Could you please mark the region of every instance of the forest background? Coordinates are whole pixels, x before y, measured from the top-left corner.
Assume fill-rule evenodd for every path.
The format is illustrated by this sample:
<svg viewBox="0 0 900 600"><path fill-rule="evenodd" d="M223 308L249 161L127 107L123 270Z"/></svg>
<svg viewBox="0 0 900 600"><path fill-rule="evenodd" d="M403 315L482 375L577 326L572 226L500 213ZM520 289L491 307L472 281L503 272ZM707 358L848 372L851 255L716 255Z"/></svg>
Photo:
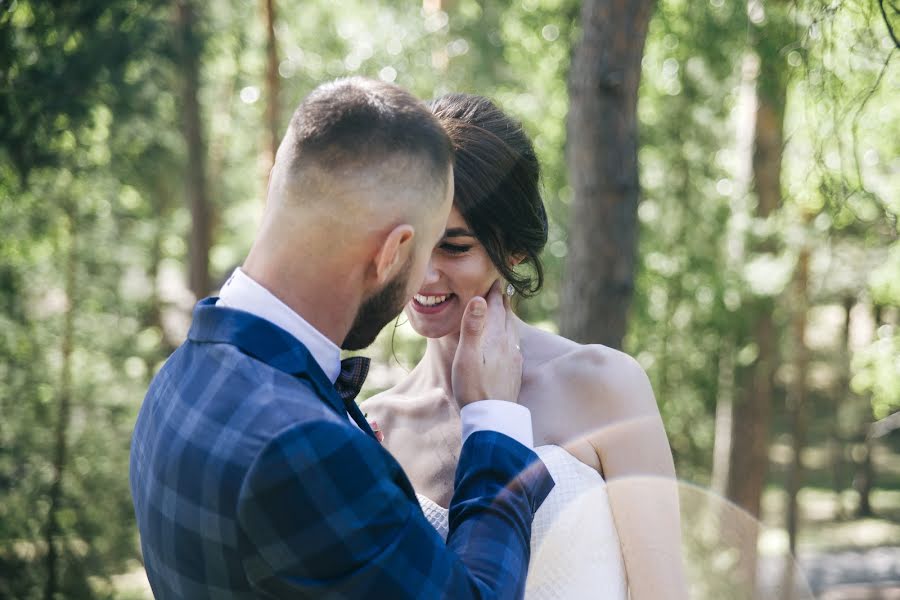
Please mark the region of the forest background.
<svg viewBox="0 0 900 600"><path fill-rule="evenodd" d="M306 93L325 80L356 73L398 83L425 99L456 90L489 96L525 125L540 155L550 226L546 289L517 308L525 319L579 341L620 347L637 358L651 377L682 481L690 571L718 572L721 579L694 577L694 597L712 597L742 576L764 597L778 571L772 557L796 555L808 593L835 598L884 590L900 577L900 199L900 71L896 68L900 14L890 1L583 0L288 2L284 0L82 0L76 3L0 0L0 598L146 598L127 476L130 431L150 378L185 335L195 299L214 293L248 250L262 210L267 171L290 114ZM416 362L424 343L399 319L368 353L378 362L363 396L385 389ZM701 506L741 507L743 554L703 548L710 534L693 530Z"/></svg>

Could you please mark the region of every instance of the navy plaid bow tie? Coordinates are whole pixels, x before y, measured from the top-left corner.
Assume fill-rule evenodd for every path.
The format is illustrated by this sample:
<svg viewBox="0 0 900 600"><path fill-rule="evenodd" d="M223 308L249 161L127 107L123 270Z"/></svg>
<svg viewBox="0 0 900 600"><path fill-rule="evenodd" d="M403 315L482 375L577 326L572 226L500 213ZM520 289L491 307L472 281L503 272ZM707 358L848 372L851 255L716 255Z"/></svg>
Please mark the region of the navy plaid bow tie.
<svg viewBox="0 0 900 600"><path fill-rule="evenodd" d="M363 385L369 369L370 359L366 357L358 356L344 359L341 362L341 370L334 385L345 404L353 403Z"/></svg>
<svg viewBox="0 0 900 600"><path fill-rule="evenodd" d="M378 437L374 432L356 403L355 400L364 382L369 369L370 359L366 357L351 357L341 361L341 371L334 385L336 390L343 400L346 410L349 415L363 431L378 439Z"/></svg>

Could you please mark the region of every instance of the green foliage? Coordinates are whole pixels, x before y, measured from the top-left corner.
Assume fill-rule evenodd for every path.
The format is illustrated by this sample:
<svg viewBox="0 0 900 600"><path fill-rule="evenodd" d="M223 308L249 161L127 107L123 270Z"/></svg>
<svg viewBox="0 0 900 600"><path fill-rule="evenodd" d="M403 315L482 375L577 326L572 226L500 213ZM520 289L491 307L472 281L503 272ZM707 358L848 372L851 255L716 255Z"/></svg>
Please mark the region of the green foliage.
<svg viewBox="0 0 900 600"><path fill-rule="evenodd" d="M745 192L732 169L738 163L729 116L740 95L741 56L746 50L746 15L727 2L711 6L696 3L660 2L651 25L643 63L643 78L639 104L641 147L639 152L643 197L639 210L641 227L635 300L626 345L648 371L656 391L682 477L703 481L707 476L714 432L712 418L717 398L721 357L737 351L747 342L746 293L738 256L742 251L740 223L736 223L735 209L742 209Z"/></svg>
<svg viewBox="0 0 900 600"><path fill-rule="evenodd" d="M867 395L871 398L873 415L878 420L900 410L900 330L896 323L892 324L878 324L874 339L854 356L852 387L857 393ZM900 243L894 242L886 261L871 273L869 289L874 302L881 307L900 307Z"/></svg>
<svg viewBox="0 0 900 600"><path fill-rule="evenodd" d="M49 521L55 521L58 530L50 542L57 551L57 597L80 598L102 597L101 584L138 556L127 479L128 446L138 399L143 395L150 370L168 349L161 342L139 343L154 326L145 315L157 310L144 275L144 291L126 293L147 268L146 253L156 233L172 226L166 207L174 190L165 172L179 162L171 140L178 127L174 109L166 110L169 83L160 77L172 72L167 43L167 16L158 3L102 2L72 4L19 2L0 15L0 43L4 45L0 104L0 266L0 322L4 330L0 351L3 379L0 394L0 597L44 598L47 570ZM57 427L65 430L66 458L62 465L60 498L54 506L50 497L57 471ZM70 311L73 315L72 354L64 354L65 320ZM74 251L73 289L66 283ZM72 406L67 418L61 408L64 395ZM68 363L72 382L63 380L64 361Z"/></svg>
<svg viewBox="0 0 900 600"><path fill-rule="evenodd" d="M63 155L70 154L77 142L72 134L96 118L98 104L117 102L126 107L131 101L130 93L133 82L129 74L132 64L160 32L160 21L152 17L160 3L127 1L63 3L16 1L0 14L0 70L3 80L0 95L0 136L8 160L22 173L41 166L59 166Z"/></svg>
<svg viewBox="0 0 900 600"><path fill-rule="evenodd" d="M877 132L897 125L897 104L889 102L890 82L897 78L875 9L861 3L749 4L713 0L707 3L658 2L645 51L639 109L641 140L640 159L643 199L638 211L642 227L636 296L625 348L635 354L651 375L682 476L706 482L712 449L714 409L720 395L736 395L740 371L758 358L748 328L760 311L772 312L783 333L791 308L785 293L801 243L813 247L812 302L832 307L848 298L867 303L866 279L884 255L883 246L897 236L896 169L887 157L898 155L897 137ZM784 206L766 221L755 216L756 202L750 171L754 94L771 94L772 76L760 77L759 64L780 66L788 85L782 179ZM836 335L814 358L814 370L839 383L843 349ZM873 272L873 295L892 286L899 272L896 263ZM782 338L777 362L790 363L792 348ZM838 400L846 393L837 382L822 393ZM775 394L783 398L787 372L780 369ZM835 329L835 323L813 322L810 327ZM884 304L897 307L895 295Z"/></svg>
<svg viewBox="0 0 900 600"><path fill-rule="evenodd" d="M856 355L854 362L855 376L852 383L855 392L871 395L873 412L876 419L881 419L900 409L900 335L892 326L884 325L878 329L876 340Z"/></svg>
<svg viewBox="0 0 900 600"><path fill-rule="evenodd" d="M126 0L67 3L18 0L0 11L0 362L0 597L41 598L46 580L46 537L62 382L64 318L74 310L71 400L61 502L58 508L61 598L116 597L115 575L131 569L139 554L127 486L128 443L133 420L149 379L185 332L192 300L185 287L186 237L190 219L183 200L185 152L172 4ZM845 301L882 307L874 336L854 335L853 388L880 418L900 408L898 195L899 109L891 96L899 77L876 6L864 2L790 3L779 13L768 3L705 1L659 0L645 50L639 107L642 204L637 286L626 345L651 375L682 479L708 481L716 401L736 384L735 374L758 358L748 329L758 311L772 310L782 325L792 309L783 296L801 242L814 247L810 290L814 305L827 313ZM551 222L545 291L517 308L525 319L552 328L566 248L569 198L564 150L568 61L579 36L577 0L522 0L498 3L456 0L446 12L403 3L349 2L276 3L282 124L305 94L325 79L356 74L396 81L424 99L459 90L487 95L524 123L541 157L544 196ZM258 167L264 108L265 34L256 4L242 0L197 3L202 44L201 99L208 139L208 180L214 204L213 281L222 281L248 250L261 211L265 177ZM788 85L783 173L784 208L765 222L757 218L749 170L755 80L753 49L785 68ZM817 399L842 400L846 357L836 334L812 350ZM383 364L412 366L423 351L423 340L403 326L386 330L371 353ZM404 370L374 372L367 393L388 387ZM75 243L75 293L66 291L66 258ZM824 405L813 415L822 432L834 417ZM791 346L780 339L778 359L789 363ZM777 379L779 399L791 373L782 368ZM812 329L835 330L834 320L822 319ZM870 415L855 411L860 427ZM770 251L749 253L767 243Z"/></svg>

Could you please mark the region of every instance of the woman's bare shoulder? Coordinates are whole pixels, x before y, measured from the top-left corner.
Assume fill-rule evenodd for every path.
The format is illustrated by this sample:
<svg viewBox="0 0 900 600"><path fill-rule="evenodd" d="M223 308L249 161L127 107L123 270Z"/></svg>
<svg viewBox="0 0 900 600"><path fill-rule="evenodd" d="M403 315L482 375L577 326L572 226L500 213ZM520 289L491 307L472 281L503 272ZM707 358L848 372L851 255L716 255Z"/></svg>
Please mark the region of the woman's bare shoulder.
<svg viewBox="0 0 900 600"><path fill-rule="evenodd" d="M581 344L555 334L534 328L535 332L530 333L533 346L540 348L541 360L535 362L534 368L542 380L570 393L582 404L600 405L604 419L629 413L658 412L651 385L644 370L636 359L624 352L599 344Z"/></svg>
<svg viewBox="0 0 900 600"><path fill-rule="evenodd" d="M598 369L614 371L622 367L630 368L637 364L636 360L624 352L599 344L581 344L557 334L530 325L522 331L522 340L526 343L536 366L551 366L555 370L563 371L572 370L579 371L584 370L596 373Z"/></svg>
<svg viewBox="0 0 900 600"><path fill-rule="evenodd" d="M659 413L650 381L645 371L635 358L624 352L601 345L586 345L573 357L571 379L581 383L585 390L594 392L592 396L603 400L610 412L620 417L631 417Z"/></svg>

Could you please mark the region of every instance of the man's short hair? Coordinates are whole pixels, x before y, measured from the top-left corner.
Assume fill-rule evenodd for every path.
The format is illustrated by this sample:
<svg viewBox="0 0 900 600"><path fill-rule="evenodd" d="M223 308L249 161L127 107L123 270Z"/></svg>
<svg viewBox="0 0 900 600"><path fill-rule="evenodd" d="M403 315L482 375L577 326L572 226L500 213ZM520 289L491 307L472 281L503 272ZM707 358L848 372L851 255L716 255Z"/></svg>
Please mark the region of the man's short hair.
<svg viewBox="0 0 900 600"><path fill-rule="evenodd" d="M448 136L438 121L422 103L408 92L396 85L360 77L337 79L319 86L304 99L292 117L288 136L285 140L291 149L290 171L297 173L310 165L333 172L342 169L372 166L395 156L420 158L427 167L431 167L436 180L445 182L447 170L452 160L452 147Z"/></svg>

